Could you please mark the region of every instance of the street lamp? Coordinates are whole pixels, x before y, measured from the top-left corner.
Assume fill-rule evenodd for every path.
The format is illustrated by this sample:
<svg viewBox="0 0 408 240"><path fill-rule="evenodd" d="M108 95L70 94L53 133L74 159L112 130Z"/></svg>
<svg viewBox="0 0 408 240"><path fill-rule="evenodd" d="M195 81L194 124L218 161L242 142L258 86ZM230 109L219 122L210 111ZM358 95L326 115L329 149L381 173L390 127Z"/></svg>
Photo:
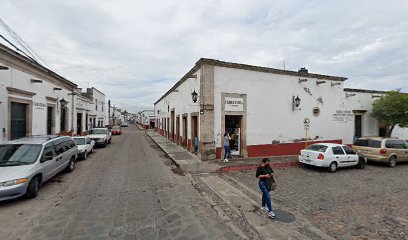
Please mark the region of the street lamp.
<svg viewBox="0 0 408 240"><path fill-rule="evenodd" d="M292 101L292 111L296 110L300 105L301 101L301 100L298 96L298 94L295 99L295 96L293 96ZM298 110L300 110L299 108Z"/></svg>
<svg viewBox="0 0 408 240"><path fill-rule="evenodd" d="M61 107L65 107L66 106L68 102L64 99L64 98L60 100Z"/></svg>
<svg viewBox="0 0 408 240"><path fill-rule="evenodd" d="M198 99L198 94L195 90L195 88L193 92L191 95L192 95L192 99L194 103L196 103Z"/></svg>

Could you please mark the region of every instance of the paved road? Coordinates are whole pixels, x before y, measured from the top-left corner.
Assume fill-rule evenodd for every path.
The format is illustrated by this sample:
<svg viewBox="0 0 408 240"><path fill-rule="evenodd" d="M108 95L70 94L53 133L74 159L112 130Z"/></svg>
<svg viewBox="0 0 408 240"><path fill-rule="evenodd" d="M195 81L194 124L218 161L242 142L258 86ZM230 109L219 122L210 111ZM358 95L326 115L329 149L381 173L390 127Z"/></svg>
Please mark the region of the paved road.
<svg viewBox="0 0 408 240"><path fill-rule="evenodd" d="M273 203L291 211L296 211L301 213L316 227L337 239L408 239L408 208L406 203L408 198L408 190L407 186L408 178L408 164L399 164L394 168L389 168L381 164L370 163L364 170L354 168L342 169L332 175L325 170L306 166L291 168L275 169L278 188L273 194ZM254 170L222 174L222 177L235 179L255 191L254 199L259 198L260 194L258 189L257 182L254 178Z"/></svg>
<svg viewBox="0 0 408 240"><path fill-rule="evenodd" d="M177 173L170 164L169 160L160 155L154 144L147 139L144 132L134 127L124 129L124 135L114 137L113 143L105 149L99 149L86 160L78 163L77 167L73 173L59 175L42 187L37 198L30 200L18 200L0 204L0 239L117 239L237 239L229 227L225 225L193 186L187 177Z"/></svg>

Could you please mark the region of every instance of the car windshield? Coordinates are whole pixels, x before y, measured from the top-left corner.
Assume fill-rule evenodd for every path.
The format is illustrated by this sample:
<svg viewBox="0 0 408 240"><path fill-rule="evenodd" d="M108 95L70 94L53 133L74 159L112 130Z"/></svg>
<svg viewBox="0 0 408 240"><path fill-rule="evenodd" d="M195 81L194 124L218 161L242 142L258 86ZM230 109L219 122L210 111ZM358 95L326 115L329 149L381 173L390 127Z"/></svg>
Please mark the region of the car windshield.
<svg viewBox="0 0 408 240"><path fill-rule="evenodd" d="M315 145L311 145L305 149L318 152L324 152L326 151L328 147L324 145L320 145L314 144Z"/></svg>
<svg viewBox="0 0 408 240"><path fill-rule="evenodd" d="M91 129L90 132L90 134L106 134L106 130L104 129Z"/></svg>
<svg viewBox="0 0 408 240"><path fill-rule="evenodd" d="M368 147L375 148L381 148L381 141L377 140L361 139L356 140L353 145L358 146Z"/></svg>
<svg viewBox="0 0 408 240"><path fill-rule="evenodd" d="M26 165L35 163L42 149L42 145L36 144L4 144L0 146L0 167Z"/></svg>
<svg viewBox="0 0 408 240"><path fill-rule="evenodd" d="M83 138L74 138L75 141L77 145L85 145L85 139Z"/></svg>
<svg viewBox="0 0 408 240"><path fill-rule="evenodd" d="M114 127L111 129L116 130L120 130L120 127Z"/></svg>

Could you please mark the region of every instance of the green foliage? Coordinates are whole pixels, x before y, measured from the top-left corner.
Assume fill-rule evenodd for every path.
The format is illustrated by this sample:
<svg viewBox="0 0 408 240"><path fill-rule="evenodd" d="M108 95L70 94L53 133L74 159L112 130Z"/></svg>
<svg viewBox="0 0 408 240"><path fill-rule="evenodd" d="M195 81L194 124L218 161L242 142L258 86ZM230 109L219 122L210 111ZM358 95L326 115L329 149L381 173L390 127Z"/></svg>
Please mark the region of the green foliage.
<svg viewBox="0 0 408 240"><path fill-rule="evenodd" d="M397 125L401 127L408 127L408 94L397 91L392 91L387 93L384 97L380 98L373 103L373 107L372 116L381 122L392 128Z"/></svg>

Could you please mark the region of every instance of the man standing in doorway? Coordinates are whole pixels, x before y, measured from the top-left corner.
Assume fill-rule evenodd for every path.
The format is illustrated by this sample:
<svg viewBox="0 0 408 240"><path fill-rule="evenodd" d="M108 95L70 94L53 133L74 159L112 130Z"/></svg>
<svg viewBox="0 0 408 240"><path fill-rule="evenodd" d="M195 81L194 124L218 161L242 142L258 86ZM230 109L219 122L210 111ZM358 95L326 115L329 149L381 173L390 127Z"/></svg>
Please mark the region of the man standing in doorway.
<svg viewBox="0 0 408 240"><path fill-rule="evenodd" d="M230 142L231 138L228 132L227 131L224 135L224 152L225 150L224 158L224 162L229 162L228 159L228 157L231 157Z"/></svg>

